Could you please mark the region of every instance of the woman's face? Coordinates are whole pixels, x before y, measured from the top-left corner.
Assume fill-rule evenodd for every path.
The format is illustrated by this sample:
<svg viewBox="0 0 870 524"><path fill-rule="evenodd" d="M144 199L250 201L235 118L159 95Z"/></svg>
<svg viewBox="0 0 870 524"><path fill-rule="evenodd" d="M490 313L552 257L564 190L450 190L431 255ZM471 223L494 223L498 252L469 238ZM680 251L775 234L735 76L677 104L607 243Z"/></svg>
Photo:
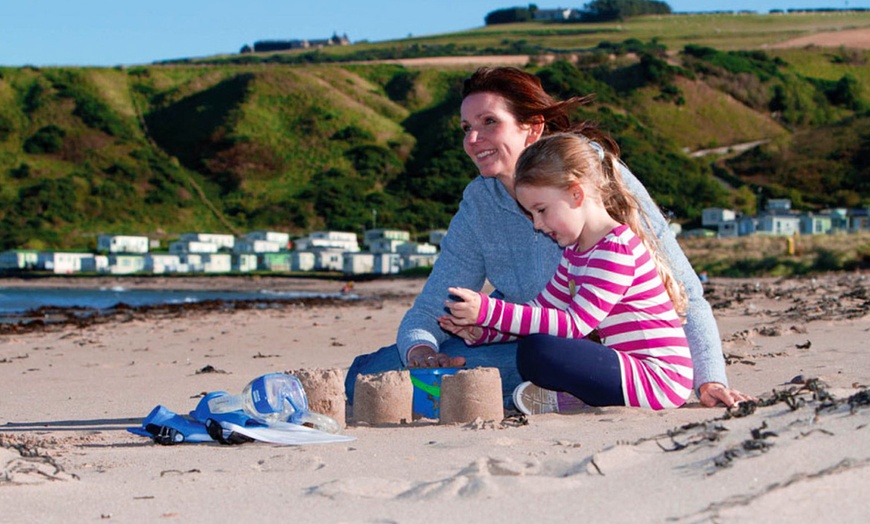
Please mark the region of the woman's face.
<svg viewBox="0 0 870 524"><path fill-rule="evenodd" d="M464 133L464 150L475 163L483 177L497 177L512 193L514 171L517 160L524 148L538 139L542 125L536 126L519 123L509 110L506 100L500 95L489 92L482 92L469 95L463 100L461 107L461 126Z"/></svg>

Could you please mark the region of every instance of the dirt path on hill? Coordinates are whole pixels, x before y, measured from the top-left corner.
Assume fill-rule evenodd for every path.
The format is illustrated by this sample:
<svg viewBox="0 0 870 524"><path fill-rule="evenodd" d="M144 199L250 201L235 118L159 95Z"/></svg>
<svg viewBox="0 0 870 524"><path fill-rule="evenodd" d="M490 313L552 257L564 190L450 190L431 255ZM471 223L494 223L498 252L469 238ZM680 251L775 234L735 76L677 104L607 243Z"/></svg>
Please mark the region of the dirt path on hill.
<svg viewBox="0 0 870 524"><path fill-rule="evenodd" d="M796 38L768 46L771 49L782 48L803 47L813 45L823 47L838 47L842 46L850 48L866 49L870 49L870 28L862 28L837 31L823 32Z"/></svg>

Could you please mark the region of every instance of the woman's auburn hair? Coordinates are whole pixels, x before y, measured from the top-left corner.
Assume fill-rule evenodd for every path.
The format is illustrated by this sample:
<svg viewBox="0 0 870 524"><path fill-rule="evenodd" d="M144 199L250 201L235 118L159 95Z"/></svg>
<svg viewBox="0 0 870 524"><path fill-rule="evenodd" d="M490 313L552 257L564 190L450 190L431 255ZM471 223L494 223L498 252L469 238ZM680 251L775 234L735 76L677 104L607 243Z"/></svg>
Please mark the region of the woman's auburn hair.
<svg viewBox="0 0 870 524"><path fill-rule="evenodd" d="M508 109L520 124L544 124L543 136L555 133L568 131L581 134L602 145L615 154L619 154L618 146L609 135L601 131L594 122L584 121L578 124L572 124L571 113L577 108L594 100L594 95L575 96L563 101L558 101L546 92L541 81L537 76L514 67L480 67L468 78L463 82L462 99L477 93L493 93L500 96L506 101Z"/></svg>

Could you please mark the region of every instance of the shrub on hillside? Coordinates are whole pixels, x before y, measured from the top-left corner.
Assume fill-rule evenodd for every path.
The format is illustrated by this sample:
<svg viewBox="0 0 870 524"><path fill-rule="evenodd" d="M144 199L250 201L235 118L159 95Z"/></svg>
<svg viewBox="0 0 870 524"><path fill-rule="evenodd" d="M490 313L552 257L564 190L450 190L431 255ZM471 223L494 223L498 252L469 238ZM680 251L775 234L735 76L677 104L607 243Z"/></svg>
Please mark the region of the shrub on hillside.
<svg viewBox="0 0 870 524"><path fill-rule="evenodd" d="M596 79L589 73L580 69L566 61L556 61L540 70L536 73L546 91L558 99L564 100L574 96L584 96L593 95L596 103L609 103L615 101L617 96L610 86Z"/></svg>
<svg viewBox="0 0 870 524"><path fill-rule="evenodd" d="M505 24L509 23L524 22L532 20L532 14L529 8L514 7L512 8L499 9L488 13L485 17L485 24L490 25Z"/></svg>
<svg viewBox="0 0 870 524"><path fill-rule="evenodd" d="M365 144L347 150L344 155L353 165L357 173L363 178L374 180L380 183L388 183L404 170L403 164L392 150L373 144Z"/></svg>
<svg viewBox="0 0 870 524"><path fill-rule="evenodd" d="M0 113L0 142L5 142L16 130L15 120L11 116L4 113Z"/></svg>
<svg viewBox="0 0 870 524"><path fill-rule="evenodd" d="M585 22L599 22L621 20L634 16L653 14L671 14L671 7L665 1L649 0L593 0L584 5L584 9L581 15L581 20Z"/></svg>
<svg viewBox="0 0 870 524"><path fill-rule="evenodd" d="M787 64L778 57L771 58L764 51L732 51L724 52L708 47L693 44L685 45L683 52L684 56L696 59L690 62L693 68L698 72L710 74L717 74L717 68L733 74L748 73L758 76L764 82L780 75L779 68Z"/></svg>
<svg viewBox="0 0 870 524"><path fill-rule="evenodd" d="M818 126L830 123L836 120L837 115L827 98L822 85L809 82L793 75L785 75L780 84L774 85L769 108L783 123L794 126Z"/></svg>
<svg viewBox="0 0 870 524"><path fill-rule="evenodd" d="M91 84L81 72L68 69L58 69L46 73L46 78L51 81L59 96L71 98L75 101L74 115L79 117L86 126L120 138L129 138L132 134L119 115L100 99L99 90Z"/></svg>
<svg viewBox="0 0 870 524"><path fill-rule="evenodd" d="M861 94L861 85L857 78L850 74L847 74L842 77L827 90L827 96L831 103L853 110L858 110L862 109L863 105Z"/></svg>
<svg viewBox="0 0 870 524"><path fill-rule="evenodd" d="M349 125L337 131L332 135L331 139L344 141L353 144L369 142L375 141L375 136L370 132L354 125Z"/></svg>
<svg viewBox="0 0 870 524"><path fill-rule="evenodd" d="M66 135L65 131L57 126L52 124L41 128L24 142L23 148L26 153L33 154L55 153L61 149L63 145L63 139Z"/></svg>
<svg viewBox="0 0 870 524"><path fill-rule="evenodd" d="M21 180L29 178L31 171L30 165L26 163L22 163L16 168L10 169L9 173L10 177L17 180Z"/></svg>
<svg viewBox="0 0 870 524"><path fill-rule="evenodd" d="M419 71L411 71L403 70L392 76L384 87L385 92L392 101L400 103L407 102L414 89L416 78L420 75Z"/></svg>
<svg viewBox="0 0 870 524"><path fill-rule="evenodd" d="M40 78L34 81L27 89L23 97L22 104L22 108L26 114L32 114L47 103L48 95L47 89Z"/></svg>

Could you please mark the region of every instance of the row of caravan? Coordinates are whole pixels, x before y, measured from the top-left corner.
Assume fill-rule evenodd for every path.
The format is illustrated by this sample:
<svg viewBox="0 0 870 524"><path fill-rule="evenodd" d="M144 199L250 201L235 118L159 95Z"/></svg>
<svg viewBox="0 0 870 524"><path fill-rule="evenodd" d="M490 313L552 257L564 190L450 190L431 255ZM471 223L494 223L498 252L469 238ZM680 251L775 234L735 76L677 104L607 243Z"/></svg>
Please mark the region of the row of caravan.
<svg viewBox="0 0 870 524"><path fill-rule="evenodd" d="M438 257L438 247L432 244L411 242L408 232L390 230L365 231L366 252L361 250L353 233L329 231L313 233L307 237L296 240L292 251L289 236L281 233L269 235L261 234L237 239L233 236L195 233L187 234L169 245L169 252L149 252L155 245L146 237L115 235L99 236L97 253L53 251L12 250L0 253L0 270L46 271L58 274L93 273L126 274L143 272L152 273L219 273L261 271L322 271L341 272L347 275L376 274L394 274L411 268L431 266ZM432 239L440 243L438 233Z"/></svg>

